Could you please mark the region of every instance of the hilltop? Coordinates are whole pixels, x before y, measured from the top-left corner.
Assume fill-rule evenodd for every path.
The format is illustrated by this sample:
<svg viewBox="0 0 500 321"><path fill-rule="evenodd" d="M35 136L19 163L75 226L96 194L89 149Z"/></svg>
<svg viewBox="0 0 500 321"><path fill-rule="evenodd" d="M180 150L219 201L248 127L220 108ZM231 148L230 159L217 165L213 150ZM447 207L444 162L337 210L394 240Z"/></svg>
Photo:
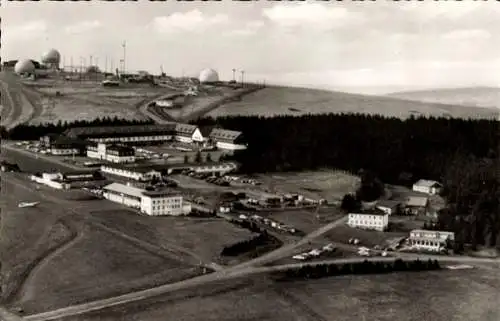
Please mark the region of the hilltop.
<svg viewBox="0 0 500 321"><path fill-rule="evenodd" d="M496 108L500 108L500 88L492 87L472 87L468 88L462 88L440 89L430 90L408 91L392 93L385 96L396 98L429 103L435 103L452 104L456 105L477 107Z"/></svg>
<svg viewBox="0 0 500 321"><path fill-rule="evenodd" d="M391 117L406 118L411 115L418 116L441 116L461 118L488 118L497 116L498 111L490 108L468 107L457 105L414 101L384 96L373 96L315 89L273 86L255 92L246 96L240 101L228 103L210 112L208 116L216 117L230 115L260 115L264 116L313 114L326 113L356 113L379 114Z"/></svg>

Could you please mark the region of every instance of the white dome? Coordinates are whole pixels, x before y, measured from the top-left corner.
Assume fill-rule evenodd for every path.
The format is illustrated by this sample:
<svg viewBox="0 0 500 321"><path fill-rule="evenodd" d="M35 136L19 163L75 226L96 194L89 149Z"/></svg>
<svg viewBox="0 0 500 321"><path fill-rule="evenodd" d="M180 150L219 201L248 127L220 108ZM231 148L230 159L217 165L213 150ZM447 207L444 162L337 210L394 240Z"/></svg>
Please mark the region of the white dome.
<svg viewBox="0 0 500 321"><path fill-rule="evenodd" d="M60 60L60 54L57 50L53 49L50 49L50 50L43 54L42 57L42 62L45 63L59 64Z"/></svg>
<svg viewBox="0 0 500 321"><path fill-rule="evenodd" d="M19 74L26 73L33 73L35 70L35 66L31 60L25 59L26 60L21 60L16 63L14 67L14 69L15 73Z"/></svg>
<svg viewBox="0 0 500 321"><path fill-rule="evenodd" d="M215 70L211 69L205 69L200 73L199 77L199 81L202 83L209 82L215 82L219 81L219 77L217 72Z"/></svg>

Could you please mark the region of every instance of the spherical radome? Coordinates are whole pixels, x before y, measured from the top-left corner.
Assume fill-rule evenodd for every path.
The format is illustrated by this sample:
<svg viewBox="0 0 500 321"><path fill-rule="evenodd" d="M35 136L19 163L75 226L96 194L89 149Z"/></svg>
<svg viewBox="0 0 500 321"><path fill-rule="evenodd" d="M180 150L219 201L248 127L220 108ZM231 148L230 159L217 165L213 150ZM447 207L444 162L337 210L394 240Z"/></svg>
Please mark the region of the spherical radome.
<svg viewBox="0 0 500 321"><path fill-rule="evenodd" d="M35 70L35 66L31 60L27 59L23 60L21 60L16 63L14 67L14 69L15 73L19 74L26 73L33 73Z"/></svg>
<svg viewBox="0 0 500 321"><path fill-rule="evenodd" d="M209 82L215 82L219 81L219 77L217 72L215 70L211 69L205 69L200 73L199 77L199 81L202 83Z"/></svg>
<svg viewBox="0 0 500 321"><path fill-rule="evenodd" d="M53 49L50 49L50 50L43 54L42 57L42 62L45 63L59 64L61 55L60 54L57 50Z"/></svg>

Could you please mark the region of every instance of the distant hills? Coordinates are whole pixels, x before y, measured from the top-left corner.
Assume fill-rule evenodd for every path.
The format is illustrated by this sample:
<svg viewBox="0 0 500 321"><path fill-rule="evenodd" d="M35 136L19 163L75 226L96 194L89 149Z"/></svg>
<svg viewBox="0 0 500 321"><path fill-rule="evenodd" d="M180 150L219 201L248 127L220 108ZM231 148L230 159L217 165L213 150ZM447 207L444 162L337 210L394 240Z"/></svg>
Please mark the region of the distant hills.
<svg viewBox="0 0 500 321"><path fill-rule="evenodd" d="M471 87L469 88L437 89L433 90L407 91L392 93L385 96L395 98L422 102L449 104L473 107L500 108L500 87Z"/></svg>
<svg viewBox="0 0 500 321"><path fill-rule="evenodd" d="M468 107L458 104L446 104L431 102L424 102L389 96L374 96L333 91L293 87L271 86L245 96L241 100L222 105L208 114L208 116L217 117L231 115L240 115L245 116L256 115L265 116L314 114L325 113L357 113L376 114L391 117L406 118L412 116L426 116L464 118L497 118L498 110L490 108Z"/></svg>

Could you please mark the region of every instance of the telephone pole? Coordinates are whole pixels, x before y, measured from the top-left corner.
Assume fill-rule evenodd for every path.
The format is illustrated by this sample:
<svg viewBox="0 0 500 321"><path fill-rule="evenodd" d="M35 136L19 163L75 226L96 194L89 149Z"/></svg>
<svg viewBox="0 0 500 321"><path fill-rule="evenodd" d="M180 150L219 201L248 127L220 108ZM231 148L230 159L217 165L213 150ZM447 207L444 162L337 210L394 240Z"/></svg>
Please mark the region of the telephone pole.
<svg viewBox="0 0 500 321"><path fill-rule="evenodd" d="M126 71L126 41L123 41L122 45L123 49L123 73L127 72Z"/></svg>

